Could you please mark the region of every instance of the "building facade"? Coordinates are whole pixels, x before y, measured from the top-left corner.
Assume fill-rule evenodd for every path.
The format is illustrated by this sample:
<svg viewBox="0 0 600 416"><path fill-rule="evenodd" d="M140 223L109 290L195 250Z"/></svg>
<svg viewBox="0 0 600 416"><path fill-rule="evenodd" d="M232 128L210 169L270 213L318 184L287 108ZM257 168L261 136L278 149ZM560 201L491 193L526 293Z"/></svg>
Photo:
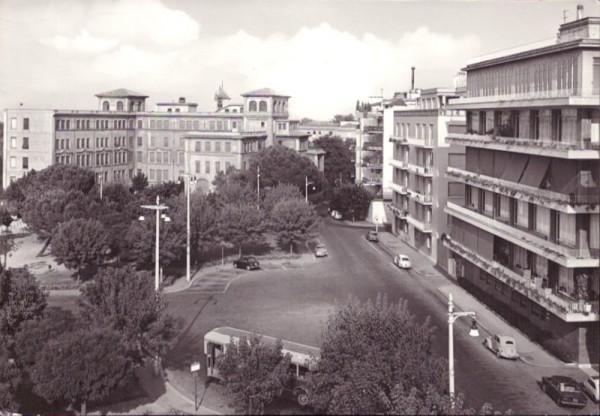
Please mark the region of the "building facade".
<svg viewBox="0 0 600 416"><path fill-rule="evenodd" d="M231 166L245 170L250 156L264 147L279 143L309 156L322 171L322 155L308 153L308 136L297 129L298 122L289 118L288 107L289 97L266 88L243 94L244 104L223 105L223 100L230 99L221 87L215 96L218 106L215 112L197 112L197 103L188 103L183 96L177 102L156 104L155 111L146 111L146 95L125 89L119 89L98 94L98 111L6 109L4 113L4 135L9 139L4 142L3 188L7 187L11 181L23 176L31 169L40 170L56 163L73 164L94 170L102 181L126 181L139 172L145 173L151 184L175 180L185 172L197 174L200 188L209 189L215 175Z"/></svg>
<svg viewBox="0 0 600 416"><path fill-rule="evenodd" d="M578 10L578 19L561 25L557 39L532 47L499 53L469 62L467 66L467 96L451 102L450 108L466 111L466 125L462 133L450 132L447 138L453 145L465 146L465 166L450 166L447 170L448 177L463 184L461 196L447 203L446 209L451 225L450 232L444 236L444 244L451 252L447 267L465 287L512 323L549 348L558 345L580 363L599 362L600 221L600 19L596 17L583 18Z"/></svg>
<svg viewBox="0 0 600 416"><path fill-rule="evenodd" d="M446 138L449 130L464 127L465 118L462 111L447 109L448 100L459 95L455 88L434 88L422 90L414 105L410 107L393 106L393 112L385 113L393 116L393 134L387 141L392 153L389 162L392 173L391 187L392 197L389 206L393 213L392 232L401 239L428 256L436 264L439 258L446 258L445 248L439 243L441 235L447 232L447 221L444 209L448 196L448 191L454 192L453 184L449 184L445 174L449 159L458 161L464 158L464 153L456 147L451 152Z"/></svg>

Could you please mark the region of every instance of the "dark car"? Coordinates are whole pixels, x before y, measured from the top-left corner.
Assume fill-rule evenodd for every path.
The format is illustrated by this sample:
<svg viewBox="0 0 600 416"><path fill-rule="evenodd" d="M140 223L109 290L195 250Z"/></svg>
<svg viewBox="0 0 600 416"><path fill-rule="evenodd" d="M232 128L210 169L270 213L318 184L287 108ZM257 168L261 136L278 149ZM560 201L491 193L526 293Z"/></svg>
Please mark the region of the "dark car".
<svg viewBox="0 0 600 416"><path fill-rule="evenodd" d="M233 262L233 266L236 268L244 268L248 270L257 269L261 268L260 267L259 263L254 257L248 256L243 256Z"/></svg>
<svg viewBox="0 0 600 416"><path fill-rule="evenodd" d="M587 403L587 399L579 387L579 383L570 377L564 376L552 376L550 377L542 377L541 386L542 390L555 401L557 405L562 406L581 407L585 407Z"/></svg>
<svg viewBox="0 0 600 416"><path fill-rule="evenodd" d="M366 234L366 239L369 241L374 242L378 242L378 233L375 231L368 231Z"/></svg>

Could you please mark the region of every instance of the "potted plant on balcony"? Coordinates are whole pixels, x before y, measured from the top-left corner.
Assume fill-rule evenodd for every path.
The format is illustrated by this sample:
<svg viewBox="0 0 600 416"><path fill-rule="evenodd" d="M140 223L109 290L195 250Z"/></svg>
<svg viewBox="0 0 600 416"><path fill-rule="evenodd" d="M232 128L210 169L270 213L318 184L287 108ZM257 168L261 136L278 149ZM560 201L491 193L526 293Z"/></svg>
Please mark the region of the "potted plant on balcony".
<svg viewBox="0 0 600 416"><path fill-rule="evenodd" d="M576 289L577 299L579 302L580 310L582 310L586 313L589 313L591 310L591 303L588 302L588 295L589 275L586 273L582 273L576 276Z"/></svg>

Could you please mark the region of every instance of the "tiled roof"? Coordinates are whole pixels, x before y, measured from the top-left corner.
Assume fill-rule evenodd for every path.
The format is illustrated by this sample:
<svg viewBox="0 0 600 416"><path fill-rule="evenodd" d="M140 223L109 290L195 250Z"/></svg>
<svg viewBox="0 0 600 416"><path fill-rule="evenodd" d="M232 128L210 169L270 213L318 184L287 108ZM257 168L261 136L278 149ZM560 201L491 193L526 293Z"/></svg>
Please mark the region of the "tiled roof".
<svg viewBox="0 0 600 416"><path fill-rule="evenodd" d="M110 97L114 98L123 97L141 97L146 98L149 96L144 94L134 91L123 88L113 90L97 94L95 95L98 97Z"/></svg>
<svg viewBox="0 0 600 416"><path fill-rule="evenodd" d="M242 94L241 95L241 96L246 97L267 97L271 96L286 97L291 97L288 95L279 93L270 88L261 88L263 89L259 89Z"/></svg>

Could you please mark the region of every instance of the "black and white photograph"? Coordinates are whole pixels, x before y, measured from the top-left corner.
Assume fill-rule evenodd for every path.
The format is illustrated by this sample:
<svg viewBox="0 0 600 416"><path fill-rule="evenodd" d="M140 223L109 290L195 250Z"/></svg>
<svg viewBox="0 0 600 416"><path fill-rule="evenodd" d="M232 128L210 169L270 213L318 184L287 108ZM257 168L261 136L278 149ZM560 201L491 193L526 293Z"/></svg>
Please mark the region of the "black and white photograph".
<svg viewBox="0 0 600 416"><path fill-rule="evenodd" d="M49 415L509 415L600 415L600 0L0 0L0 416Z"/></svg>

